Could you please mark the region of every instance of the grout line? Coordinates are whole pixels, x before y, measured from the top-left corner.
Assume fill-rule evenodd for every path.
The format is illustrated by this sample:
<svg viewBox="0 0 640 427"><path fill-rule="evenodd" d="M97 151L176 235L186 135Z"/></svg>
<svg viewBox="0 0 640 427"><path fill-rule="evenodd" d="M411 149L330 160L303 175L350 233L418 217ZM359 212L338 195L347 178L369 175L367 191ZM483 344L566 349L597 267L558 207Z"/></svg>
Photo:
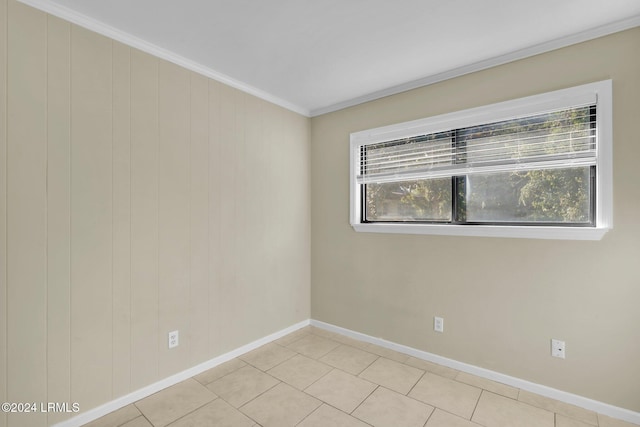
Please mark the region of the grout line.
<svg viewBox="0 0 640 427"><path fill-rule="evenodd" d="M272 378L278 382L262 392L249 400L238 407L236 409L244 414L244 412L240 411L240 407L241 408L247 405L265 394L279 385L284 383L284 382L268 374L265 375L269 375Z"/></svg>
<svg viewBox="0 0 640 427"><path fill-rule="evenodd" d="M435 412L438 408L437 409L434 405L433 409L427 418L427 419L423 425L423 427L426 427L429 422L430 418L431 419Z"/></svg>
<svg viewBox="0 0 640 427"><path fill-rule="evenodd" d="M422 375L420 377L410 389L405 396L410 397L409 394L414 390L417 385L426 375L428 371L424 370ZM411 365L407 365L405 366L409 366ZM416 368L414 369L418 369L420 368Z"/></svg>
<svg viewBox="0 0 640 427"><path fill-rule="evenodd" d="M314 385L322 379L326 377L328 375L335 370L340 370L337 368L333 367L329 365L326 366L329 366L331 368L328 372L322 375L306 387L302 390L302 391L311 396L310 394L305 391L307 390Z"/></svg>
<svg viewBox="0 0 640 427"><path fill-rule="evenodd" d="M471 415L469 419L470 420L472 420L475 413L479 404L481 398L483 394L486 390L482 389L481 388L481 392L480 395L479 395Z"/></svg>
<svg viewBox="0 0 640 427"><path fill-rule="evenodd" d="M353 414L375 391L382 387L381 385L374 383L376 386L357 406L348 414L355 417Z"/></svg>
<svg viewBox="0 0 640 427"><path fill-rule="evenodd" d="M121 427L130 422L141 417L145 419L151 426L155 426L154 425L140 410L140 416L126 422L120 425L120 427Z"/></svg>
<svg viewBox="0 0 640 427"><path fill-rule="evenodd" d="M297 423L296 422L296 426L302 423L303 422L322 407L325 402L319 399L317 399L321 402L319 406L315 408L315 409L305 416Z"/></svg>
<svg viewBox="0 0 640 427"><path fill-rule="evenodd" d="M368 353L371 354L377 357L356 375L359 375L361 374L370 367L381 358L382 358L382 356L376 355L373 353Z"/></svg>
<svg viewBox="0 0 640 427"><path fill-rule="evenodd" d="M213 402L219 398L223 400L225 399L223 399L215 394L216 393L210 392L216 396L211 400L204 403L190 411L171 421L170 422L169 424L172 424L188 416L202 408L207 405ZM142 417L143 417L148 421L151 426L155 426L145 415L142 411L141 409L136 406L140 412ZM129 420L121 425L121 426L130 422L134 420L131 420ZM135 419L139 418L140 417L136 417Z"/></svg>
<svg viewBox="0 0 640 427"><path fill-rule="evenodd" d="M474 425L475 425L481 426L482 425L474 421L471 421L471 419L467 419L464 417L460 415L444 409L439 407L434 406L434 408L450 415L454 417L459 418L466 421L471 423Z"/></svg>
<svg viewBox="0 0 640 427"><path fill-rule="evenodd" d="M200 375L200 374L195 375L191 377L189 377L193 379L201 384L206 387L211 384L231 374L236 372L241 369L247 366L252 366L243 361L243 360L237 357L235 358L230 360L226 362L211 369L215 369L225 364L237 359L246 364L244 365L232 370L233 371L228 372L221 376L205 384L203 384L199 381L195 379L195 376ZM206 370L202 373L207 372Z"/></svg>

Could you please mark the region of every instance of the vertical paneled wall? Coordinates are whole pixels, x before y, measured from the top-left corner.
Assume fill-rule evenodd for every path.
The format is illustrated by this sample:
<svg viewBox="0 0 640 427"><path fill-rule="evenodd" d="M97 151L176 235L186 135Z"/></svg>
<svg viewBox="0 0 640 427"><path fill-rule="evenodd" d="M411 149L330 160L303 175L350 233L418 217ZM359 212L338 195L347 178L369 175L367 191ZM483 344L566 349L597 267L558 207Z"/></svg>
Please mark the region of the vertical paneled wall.
<svg viewBox="0 0 640 427"><path fill-rule="evenodd" d="M108 400L112 390L112 369L107 369L112 357L112 314L113 310L112 285L113 244L112 237L112 90L111 43L108 39L74 26L71 30L71 89L70 218L70 249L71 281L70 285L71 323L71 385L72 399L83 395L86 405L92 406ZM78 365L87 369L77 369Z"/></svg>
<svg viewBox="0 0 640 427"><path fill-rule="evenodd" d="M0 0L0 400L18 402L78 402L82 410L90 409L309 317L310 210L309 193L309 119L11 0ZM64 420L69 414L0 414L0 426L45 426ZM180 347L168 351L167 332L180 330Z"/></svg>
<svg viewBox="0 0 640 427"><path fill-rule="evenodd" d="M7 13L7 0L0 0L0 402L5 402L7 398L7 324L8 319L7 312L7 281L8 277L7 270L7 145L7 39L8 30ZM0 411L0 426L4 427L7 423L7 414Z"/></svg>
<svg viewBox="0 0 640 427"><path fill-rule="evenodd" d="M71 189L71 120L71 87L70 83L71 53L71 24L49 16L47 23L47 154L47 323L47 399L62 402L70 400L70 326L71 316L70 307L71 217L71 205L70 201ZM49 421L59 421L63 418L57 414L50 414Z"/></svg>
<svg viewBox="0 0 640 427"><path fill-rule="evenodd" d="M6 197L7 211L6 223L7 229L7 305L6 309L7 323L7 400L16 402L47 401L47 197L47 156L48 152L47 121L47 16L30 10L10 0L8 6L9 19L8 23L7 76L9 81L7 91L7 193ZM28 424L43 425L46 421L46 414L34 413L29 416ZM24 417L16 414L8 414L8 425L19 425ZM19 51L29 51L30 55L24 55Z"/></svg>

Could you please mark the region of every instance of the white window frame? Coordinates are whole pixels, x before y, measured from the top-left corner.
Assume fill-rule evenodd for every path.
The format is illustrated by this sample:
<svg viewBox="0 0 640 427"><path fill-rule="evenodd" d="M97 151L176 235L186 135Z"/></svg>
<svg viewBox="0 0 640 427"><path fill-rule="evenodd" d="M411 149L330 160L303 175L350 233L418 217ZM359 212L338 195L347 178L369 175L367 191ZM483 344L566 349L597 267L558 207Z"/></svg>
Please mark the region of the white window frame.
<svg viewBox="0 0 640 427"><path fill-rule="evenodd" d="M605 80L597 82L527 97L382 127L351 133L350 138L350 223L357 232L470 236L581 240L600 240L613 225L613 219L612 110L612 80ZM365 145L411 137L529 116L589 104L596 106L597 148L596 179L596 210L595 227L549 226L471 225L449 224L362 222L362 205L360 184L355 181L359 170L360 148Z"/></svg>

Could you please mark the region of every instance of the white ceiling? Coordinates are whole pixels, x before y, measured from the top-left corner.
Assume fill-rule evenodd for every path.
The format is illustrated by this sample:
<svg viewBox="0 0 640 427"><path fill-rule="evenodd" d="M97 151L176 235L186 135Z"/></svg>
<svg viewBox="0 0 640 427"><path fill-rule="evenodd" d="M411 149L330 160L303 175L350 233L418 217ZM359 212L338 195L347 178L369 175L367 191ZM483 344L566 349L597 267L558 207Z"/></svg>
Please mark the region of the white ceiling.
<svg viewBox="0 0 640 427"><path fill-rule="evenodd" d="M471 71L631 27L640 25L640 0L292 0L20 0L26 3L93 29L169 59L174 55L189 67L302 113L314 115Z"/></svg>

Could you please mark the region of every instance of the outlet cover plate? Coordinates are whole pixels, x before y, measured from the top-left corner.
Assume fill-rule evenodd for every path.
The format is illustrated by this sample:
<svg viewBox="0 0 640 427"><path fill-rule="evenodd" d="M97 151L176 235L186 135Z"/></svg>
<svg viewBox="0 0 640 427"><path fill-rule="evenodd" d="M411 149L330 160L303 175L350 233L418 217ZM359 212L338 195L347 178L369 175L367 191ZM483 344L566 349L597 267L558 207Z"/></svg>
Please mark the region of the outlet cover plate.
<svg viewBox="0 0 640 427"><path fill-rule="evenodd" d="M554 357L565 359L565 342L560 340L555 339L551 339L551 355Z"/></svg>
<svg viewBox="0 0 640 427"><path fill-rule="evenodd" d="M444 321L442 317L436 317L438 316L434 317L434 331L443 333L444 323Z"/></svg>
<svg viewBox="0 0 640 427"><path fill-rule="evenodd" d="M169 332L168 337L168 348L171 349L177 347L179 344L179 331L175 331Z"/></svg>

